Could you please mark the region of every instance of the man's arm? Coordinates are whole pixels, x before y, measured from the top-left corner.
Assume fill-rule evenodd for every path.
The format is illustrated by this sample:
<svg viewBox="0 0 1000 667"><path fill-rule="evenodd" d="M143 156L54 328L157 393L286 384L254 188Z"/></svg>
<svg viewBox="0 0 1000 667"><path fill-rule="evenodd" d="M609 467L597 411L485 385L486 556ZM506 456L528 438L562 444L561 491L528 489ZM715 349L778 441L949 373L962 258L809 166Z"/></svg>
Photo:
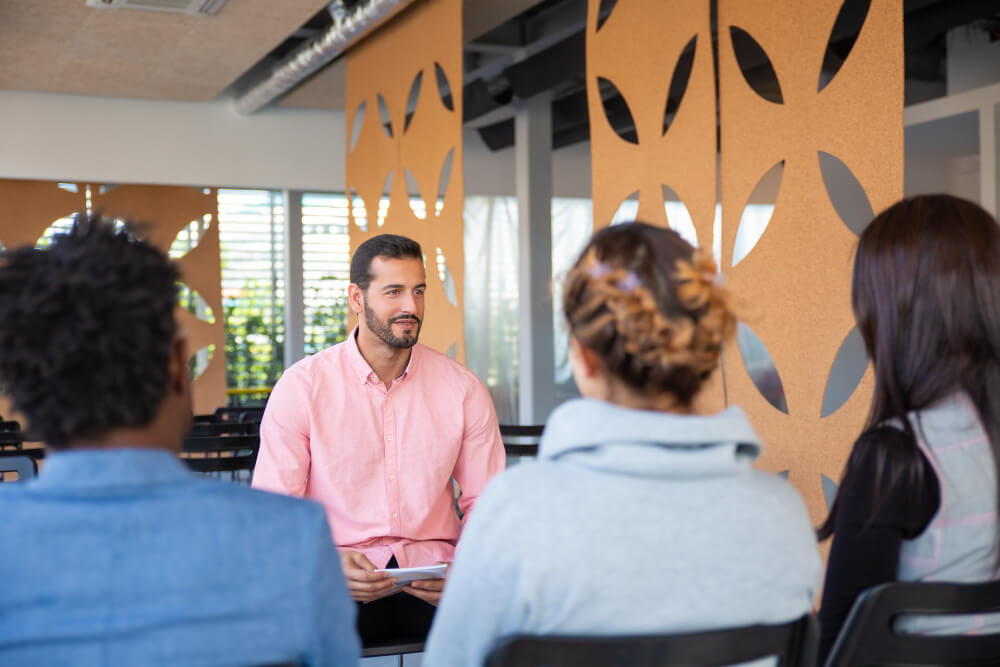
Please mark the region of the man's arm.
<svg viewBox="0 0 1000 667"><path fill-rule="evenodd" d="M311 461L310 450L310 425L309 408L311 388L308 376L302 367L291 367L279 380L271 394L260 427L260 447L252 482L253 487L297 497L303 497L307 486Z"/></svg>
<svg viewBox="0 0 1000 667"><path fill-rule="evenodd" d="M506 459L494 406L488 392L483 384L476 380L463 401L464 425L463 439L453 475L462 491L458 503L463 516L463 523L467 521L471 510L490 478L504 470Z"/></svg>

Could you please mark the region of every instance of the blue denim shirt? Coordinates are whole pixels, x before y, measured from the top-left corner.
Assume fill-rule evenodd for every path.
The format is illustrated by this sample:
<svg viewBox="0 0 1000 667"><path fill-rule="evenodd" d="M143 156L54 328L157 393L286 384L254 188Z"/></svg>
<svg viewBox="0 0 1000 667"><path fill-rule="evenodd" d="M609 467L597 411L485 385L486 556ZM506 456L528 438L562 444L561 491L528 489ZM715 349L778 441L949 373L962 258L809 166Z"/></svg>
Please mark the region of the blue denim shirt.
<svg viewBox="0 0 1000 667"><path fill-rule="evenodd" d="M56 452L47 459L40 478L26 484L0 484L0 550L4 555L0 570L0 665L250 665L294 661L309 665L357 665L360 647L355 632L355 607L349 597L323 510L315 504L194 476L169 452L161 450L113 449Z"/></svg>

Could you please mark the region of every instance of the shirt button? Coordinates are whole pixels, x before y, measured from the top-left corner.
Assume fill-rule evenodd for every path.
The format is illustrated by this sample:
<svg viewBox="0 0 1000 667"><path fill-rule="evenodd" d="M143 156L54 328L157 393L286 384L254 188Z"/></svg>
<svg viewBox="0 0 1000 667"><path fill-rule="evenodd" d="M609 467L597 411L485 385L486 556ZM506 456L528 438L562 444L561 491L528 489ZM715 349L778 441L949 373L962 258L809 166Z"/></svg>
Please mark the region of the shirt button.
<svg viewBox="0 0 1000 667"><path fill-rule="evenodd" d="M388 478L390 481L394 481L395 477L394 474L389 474Z"/></svg>
<svg viewBox="0 0 1000 667"><path fill-rule="evenodd" d="M392 514L392 518L394 519L398 518L398 513L394 512Z"/></svg>
<svg viewBox="0 0 1000 667"><path fill-rule="evenodd" d="M391 441L393 440L393 436L390 434L388 435L387 436L387 440Z"/></svg>

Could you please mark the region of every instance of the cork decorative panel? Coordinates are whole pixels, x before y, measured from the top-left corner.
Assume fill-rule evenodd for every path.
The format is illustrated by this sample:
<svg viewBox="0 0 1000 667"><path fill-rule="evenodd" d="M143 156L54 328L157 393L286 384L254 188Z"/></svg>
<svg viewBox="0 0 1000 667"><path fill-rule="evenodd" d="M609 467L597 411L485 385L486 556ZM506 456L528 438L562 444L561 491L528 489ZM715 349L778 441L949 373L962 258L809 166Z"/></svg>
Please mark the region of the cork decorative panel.
<svg viewBox="0 0 1000 667"><path fill-rule="evenodd" d="M217 192L213 187L204 189L181 186L124 185L112 187L92 185L93 208L110 217L123 218L151 224L146 233L149 241L176 259L182 275L181 296L182 305L177 308L178 323L187 336L195 376L192 388L195 413L211 413L215 408L226 404L225 333L221 294L221 269L217 207Z"/></svg>
<svg viewBox="0 0 1000 667"><path fill-rule="evenodd" d="M721 140L722 266L732 291L747 307L739 345L730 345L726 354L726 384L729 402L743 406L766 445L761 467L786 472L804 496L815 522L827 515L827 492L841 473L848 452L864 423L873 384L871 369L854 372L848 390L838 397L827 385L835 359L848 356L859 344L850 304L851 263L860 225L838 203L846 190L863 193L868 210L880 211L902 196L903 136L902 120L903 84L902 4L872 1L857 40L833 76L820 75L827 47L844 0L718 0L718 55ZM739 229L743 211L763 176L776 168L781 174L773 211L761 234ZM774 81L762 87L761 68L772 70Z"/></svg>
<svg viewBox="0 0 1000 667"><path fill-rule="evenodd" d="M352 202L363 202L363 206L353 205L350 226L351 251L367 239L379 233L401 234L417 240L424 250L428 290L420 341L463 362L465 353L462 312L464 263L463 240L462 97L462 0L422 0L412 5L348 52L346 59L347 138L346 183ZM390 200L387 211L378 204L384 195ZM356 213L365 209L364 219Z"/></svg>
<svg viewBox="0 0 1000 667"><path fill-rule="evenodd" d="M617 4L589 0L587 27L587 81L593 172L592 192L595 227L607 226L623 202L638 193L638 220L669 227L691 240L683 219L668 219L664 198L681 202L688 211L700 247L712 248L713 224L716 206L716 103L709 2L705 0L618 0ZM716 373L702 393L698 411L714 411L723 407L721 373ZM610 13L601 15L601 5L613 4ZM627 131L630 118L634 131Z"/></svg>

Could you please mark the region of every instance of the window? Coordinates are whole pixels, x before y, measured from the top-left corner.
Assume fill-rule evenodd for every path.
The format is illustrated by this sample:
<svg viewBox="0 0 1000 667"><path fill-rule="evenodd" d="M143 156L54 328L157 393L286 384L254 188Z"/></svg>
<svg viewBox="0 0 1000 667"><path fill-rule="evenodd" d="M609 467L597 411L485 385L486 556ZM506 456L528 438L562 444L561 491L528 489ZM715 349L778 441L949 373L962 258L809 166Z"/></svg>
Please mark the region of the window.
<svg viewBox="0 0 1000 667"><path fill-rule="evenodd" d="M284 211L283 193L273 190L244 190L220 189L218 193L219 225L221 250L223 306L226 330L227 387L232 388L271 386L284 368L284 245L283 241Z"/></svg>
<svg viewBox="0 0 1000 667"><path fill-rule="evenodd" d="M341 194L326 194L306 193L302 196L303 266L305 354L311 355L346 338L347 316L347 288L349 284L350 247L348 221L348 199ZM365 208L358 198L354 204L354 215L362 222L365 217Z"/></svg>

